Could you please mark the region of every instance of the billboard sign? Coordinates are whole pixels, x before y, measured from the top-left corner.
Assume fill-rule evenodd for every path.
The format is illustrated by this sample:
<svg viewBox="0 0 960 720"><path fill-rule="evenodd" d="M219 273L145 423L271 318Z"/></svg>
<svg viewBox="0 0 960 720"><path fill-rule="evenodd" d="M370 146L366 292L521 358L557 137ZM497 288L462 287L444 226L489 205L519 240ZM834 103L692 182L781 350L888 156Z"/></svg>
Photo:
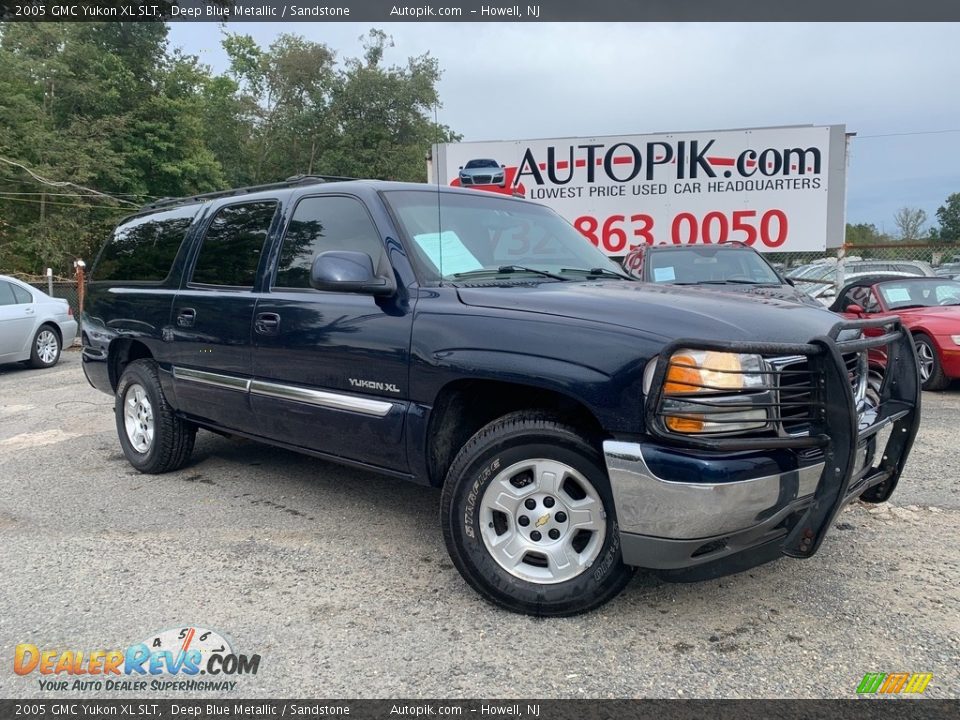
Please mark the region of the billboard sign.
<svg viewBox="0 0 960 720"><path fill-rule="evenodd" d="M786 127L642 135L457 143L434 146L432 172L439 172L439 182L523 197L552 207L608 255L621 256L639 244L706 244L741 241L760 251L820 251L843 244L845 223L846 134L844 125Z"/></svg>

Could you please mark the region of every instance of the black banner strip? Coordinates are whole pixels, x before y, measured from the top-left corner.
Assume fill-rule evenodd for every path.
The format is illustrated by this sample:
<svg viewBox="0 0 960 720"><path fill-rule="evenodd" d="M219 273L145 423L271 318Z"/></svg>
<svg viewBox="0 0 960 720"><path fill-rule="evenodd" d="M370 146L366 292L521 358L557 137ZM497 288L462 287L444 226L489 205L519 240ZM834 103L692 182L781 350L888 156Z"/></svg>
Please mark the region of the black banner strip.
<svg viewBox="0 0 960 720"><path fill-rule="evenodd" d="M431 718L451 718L527 720L817 720L952 720L960 715L960 700L907 699L899 695L848 700L454 700L266 700L259 699L171 700L164 699L84 700L73 698L22 700L0 700L0 717L4 720L92 720L107 717L117 717L132 720L186 720L190 718L349 718L353 720L395 720Z"/></svg>
<svg viewBox="0 0 960 720"><path fill-rule="evenodd" d="M752 22L763 21L890 21L903 22L960 20L960 4L954 0L844 0L806 0L802 2L786 2L767 0L580 0L544 0L534 3L495 3L446 1L405 4L371 0L83 0L76 2L49 0L0 0L0 19L8 21L64 21L285 22L565 22L638 21L722 21Z"/></svg>

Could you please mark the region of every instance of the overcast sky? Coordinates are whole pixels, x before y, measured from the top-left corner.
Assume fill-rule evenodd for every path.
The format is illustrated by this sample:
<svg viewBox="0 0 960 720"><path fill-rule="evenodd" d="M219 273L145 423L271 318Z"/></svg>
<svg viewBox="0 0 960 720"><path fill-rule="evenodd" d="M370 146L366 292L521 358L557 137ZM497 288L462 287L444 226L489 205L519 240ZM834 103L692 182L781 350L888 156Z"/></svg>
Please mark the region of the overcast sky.
<svg viewBox="0 0 960 720"><path fill-rule="evenodd" d="M923 208L935 224L935 211L950 193L960 192L960 24L636 24L384 23L379 26L395 39L386 61L402 64L408 56L431 52L442 68L440 120L471 141L702 130L797 124L844 124L859 137L853 141L848 178L847 221L872 223L893 233L895 211L904 206ZM228 31L251 34L263 47L284 31L328 44L342 58L361 54L360 38L371 26L351 23L231 23ZM198 56L219 71L227 68L219 26L211 23L171 23L170 43Z"/></svg>

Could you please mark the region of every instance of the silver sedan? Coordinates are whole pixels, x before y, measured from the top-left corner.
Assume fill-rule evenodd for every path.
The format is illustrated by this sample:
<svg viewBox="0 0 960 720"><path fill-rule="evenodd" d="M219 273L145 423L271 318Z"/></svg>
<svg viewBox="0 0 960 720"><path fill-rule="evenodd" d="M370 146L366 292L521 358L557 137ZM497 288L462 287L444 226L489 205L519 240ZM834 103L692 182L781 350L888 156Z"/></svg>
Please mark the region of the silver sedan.
<svg viewBox="0 0 960 720"><path fill-rule="evenodd" d="M33 287L13 278L0 275L0 364L24 361L37 369L51 367L58 362L62 348L72 345L77 332L77 324L67 300L52 297Z"/></svg>

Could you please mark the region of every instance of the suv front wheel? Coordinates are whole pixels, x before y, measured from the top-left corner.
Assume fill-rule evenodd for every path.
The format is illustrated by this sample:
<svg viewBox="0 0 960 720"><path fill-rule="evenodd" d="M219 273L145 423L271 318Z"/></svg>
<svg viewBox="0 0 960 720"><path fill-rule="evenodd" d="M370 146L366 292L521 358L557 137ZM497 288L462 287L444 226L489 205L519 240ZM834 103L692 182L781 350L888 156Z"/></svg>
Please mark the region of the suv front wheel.
<svg viewBox="0 0 960 720"><path fill-rule="evenodd" d="M512 611L541 616L564 616L588 611L604 603L621 591L634 572L622 563L617 526L611 491L601 454L575 429L542 412L527 411L509 414L485 426L468 441L456 457L448 473L442 494L441 519L446 546L455 564L468 583L489 600Z"/></svg>
<svg viewBox="0 0 960 720"><path fill-rule="evenodd" d="M176 416L164 397L156 363L152 360L141 359L132 362L124 369L116 390L115 417L118 434L124 454L130 463L139 471L151 474L167 472L181 468L188 460L192 452L197 430L195 426Z"/></svg>

